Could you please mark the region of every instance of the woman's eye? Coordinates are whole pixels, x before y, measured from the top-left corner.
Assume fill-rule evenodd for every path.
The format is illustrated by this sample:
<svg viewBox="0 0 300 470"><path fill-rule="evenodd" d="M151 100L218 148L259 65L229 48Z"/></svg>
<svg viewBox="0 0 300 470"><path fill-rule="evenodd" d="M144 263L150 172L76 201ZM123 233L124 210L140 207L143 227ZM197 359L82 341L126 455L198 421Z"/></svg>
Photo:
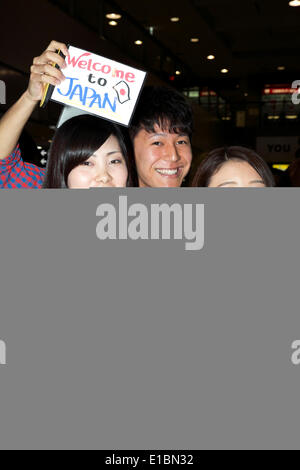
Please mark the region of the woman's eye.
<svg viewBox="0 0 300 470"><path fill-rule="evenodd" d="M116 160L112 160L110 163L110 164L115 165L122 164L122 160L118 159L114 159Z"/></svg>
<svg viewBox="0 0 300 470"><path fill-rule="evenodd" d="M88 161L83 162L81 165L83 166L87 166L88 167L93 165L93 163Z"/></svg>
<svg viewBox="0 0 300 470"><path fill-rule="evenodd" d="M180 145L188 145L188 142L184 140L180 140L182 141L178 141L177 144Z"/></svg>

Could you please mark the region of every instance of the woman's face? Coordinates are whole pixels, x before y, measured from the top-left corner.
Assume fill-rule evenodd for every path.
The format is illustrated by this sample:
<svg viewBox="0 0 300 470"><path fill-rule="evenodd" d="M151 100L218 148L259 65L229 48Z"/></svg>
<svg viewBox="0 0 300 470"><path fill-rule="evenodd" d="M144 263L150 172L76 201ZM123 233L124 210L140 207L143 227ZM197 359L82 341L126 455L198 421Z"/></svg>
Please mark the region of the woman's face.
<svg viewBox="0 0 300 470"><path fill-rule="evenodd" d="M71 189L84 189L106 187L118 187L116 188L126 187L128 176L128 172L126 162L121 150L120 145L116 137L112 135L89 159L72 170L68 177L68 187Z"/></svg>
<svg viewBox="0 0 300 470"><path fill-rule="evenodd" d="M259 188L266 187L265 183L261 177L251 165L246 162L242 161L236 161L230 160L222 165L216 173L212 177L208 186L212 188Z"/></svg>

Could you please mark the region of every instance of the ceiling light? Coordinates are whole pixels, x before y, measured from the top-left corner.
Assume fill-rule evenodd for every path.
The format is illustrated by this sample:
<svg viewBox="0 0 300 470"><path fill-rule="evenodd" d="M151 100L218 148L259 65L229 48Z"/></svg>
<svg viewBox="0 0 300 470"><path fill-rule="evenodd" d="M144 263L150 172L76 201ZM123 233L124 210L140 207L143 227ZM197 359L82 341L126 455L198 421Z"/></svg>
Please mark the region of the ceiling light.
<svg viewBox="0 0 300 470"><path fill-rule="evenodd" d="M110 13L106 15L106 19L107 18L111 20L118 20L122 18L122 15L120 14L114 13Z"/></svg>
<svg viewBox="0 0 300 470"><path fill-rule="evenodd" d="M287 68L284 66L278 66L277 69L279 71L283 71Z"/></svg>
<svg viewBox="0 0 300 470"><path fill-rule="evenodd" d="M226 68L223 68L221 71L222 74L226 74L230 71Z"/></svg>
<svg viewBox="0 0 300 470"><path fill-rule="evenodd" d="M180 21L180 18L178 17L171 17L170 20L171 22L176 23Z"/></svg>
<svg viewBox="0 0 300 470"><path fill-rule="evenodd" d="M209 60L215 60L215 56L211 54L212 55L208 55L207 58Z"/></svg>
<svg viewBox="0 0 300 470"><path fill-rule="evenodd" d="M200 39L199 41L199 38L192 38L189 40L193 43L199 43Z"/></svg>
<svg viewBox="0 0 300 470"><path fill-rule="evenodd" d="M278 115L268 115L268 120L279 120L280 118L280 116Z"/></svg>
<svg viewBox="0 0 300 470"><path fill-rule="evenodd" d="M181 75L181 71L177 70L176 73L177 76L180 76Z"/></svg>
<svg viewBox="0 0 300 470"><path fill-rule="evenodd" d="M118 22L113 20L114 21L109 21L108 25L109 24L111 26L117 26L118 24Z"/></svg>
<svg viewBox="0 0 300 470"><path fill-rule="evenodd" d="M137 40L136 42L135 40L135 45L141 46L142 44L143 46L143 41L139 40Z"/></svg>
<svg viewBox="0 0 300 470"><path fill-rule="evenodd" d="M286 115L285 118L289 120L293 120L298 119L298 115Z"/></svg>
<svg viewBox="0 0 300 470"><path fill-rule="evenodd" d="M289 3L290 6L292 7L296 7L300 6L300 0L291 0Z"/></svg>

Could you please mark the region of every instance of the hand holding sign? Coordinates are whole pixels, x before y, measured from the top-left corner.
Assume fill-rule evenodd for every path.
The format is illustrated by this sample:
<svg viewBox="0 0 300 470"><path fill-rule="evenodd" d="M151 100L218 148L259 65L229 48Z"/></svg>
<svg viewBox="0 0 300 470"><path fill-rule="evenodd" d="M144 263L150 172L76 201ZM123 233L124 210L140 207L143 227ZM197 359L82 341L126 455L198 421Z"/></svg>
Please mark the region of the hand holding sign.
<svg viewBox="0 0 300 470"><path fill-rule="evenodd" d="M37 102L41 100L44 92L45 87L51 85L55 86L60 85L65 78L62 72L52 66L53 63L57 64L61 68L65 68L66 64L65 60L57 54L57 50L61 50L66 55L68 55L68 50L66 45L53 40L44 52L39 56L34 59L30 70L31 72L30 79L27 91L27 95L32 101Z"/></svg>
<svg viewBox="0 0 300 470"><path fill-rule="evenodd" d="M66 78L63 83L56 87L52 96L52 100L68 106L74 107L86 112L91 113L108 120L127 126L129 125L146 77L146 73L137 69L132 68L122 64L74 47L69 47L69 55L66 60L67 67L64 71Z"/></svg>

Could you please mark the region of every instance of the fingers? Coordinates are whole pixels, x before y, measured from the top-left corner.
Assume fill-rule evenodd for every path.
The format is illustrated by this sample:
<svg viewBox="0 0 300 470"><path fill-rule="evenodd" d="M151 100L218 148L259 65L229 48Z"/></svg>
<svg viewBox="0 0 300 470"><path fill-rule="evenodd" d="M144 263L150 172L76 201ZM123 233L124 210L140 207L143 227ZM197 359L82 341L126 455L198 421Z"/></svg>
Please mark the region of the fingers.
<svg viewBox="0 0 300 470"><path fill-rule="evenodd" d="M43 83L52 85L57 86L61 82L54 77L47 75L43 75L34 73L32 74L31 75L31 82L34 83Z"/></svg>
<svg viewBox="0 0 300 470"><path fill-rule="evenodd" d="M51 77L57 80L58 84L65 80L65 77L61 71L54 67L48 64L45 64L41 65L32 65L31 70L31 74L42 75L46 75Z"/></svg>
<svg viewBox="0 0 300 470"><path fill-rule="evenodd" d="M57 52L57 50L61 50L64 54L65 55L69 55L68 49L67 48L65 44L54 41L52 41L48 47L47 50L42 53L41 56L35 57L33 61L33 65L52 64L56 64L61 68L66 68L67 66L66 62L65 61Z"/></svg>
<svg viewBox="0 0 300 470"><path fill-rule="evenodd" d="M46 60L50 63L52 63L59 64L57 65L61 68L65 68L67 64L66 63L63 57L56 53L48 51L47 50L44 54L45 60Z"/></svg>
<svg viewBox="0 0 300 470"><path fill-rule="evenodd" d="M66 68L67 65L65 61L62 57L55 53L47 50L41 56L34 58L33 63L33 65L51 64L52 65L53 63L58 65L61 68Z"/></svg>
<svg viewBox="0 0 300 470"><path fill-rule="evenodd" d="M58 68L54 67L54 64L63 69L67 67L65 60L56 52L60 49L65 56L70 56L66 45L56 41L52 41L46 50L39 56L34 59L30 70L31 74L28 89L29 96L35 101L41 100L41 92L44 84L49 84L55 86L60 85L65 78L62 72Z"/></svg>
<svg viewBox="0 0 300 470"><path fill-rule="evenodd" d="M47 50L54 52L58 51L56 50L61 50L65 56L69 56L69 52L67 46L63 43L62 43L55 41L51 41L51 42L48 47Z"/></svg>

